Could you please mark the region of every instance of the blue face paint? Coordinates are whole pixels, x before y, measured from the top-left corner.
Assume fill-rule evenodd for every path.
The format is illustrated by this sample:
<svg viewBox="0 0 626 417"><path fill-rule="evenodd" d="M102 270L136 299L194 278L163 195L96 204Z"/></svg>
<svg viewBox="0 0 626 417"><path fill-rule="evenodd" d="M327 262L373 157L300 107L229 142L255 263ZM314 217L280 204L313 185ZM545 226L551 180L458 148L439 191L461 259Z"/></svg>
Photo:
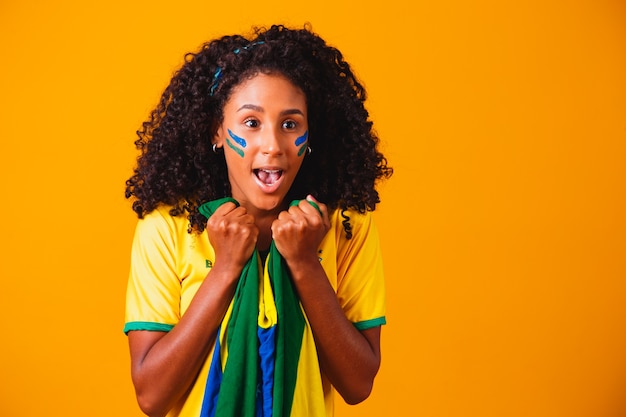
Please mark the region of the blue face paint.
<svg viewBox="0 0 626 417"><path fill-rule="evenodd" d="M297 138L295 142L295 146L300 146L300 148L298 151L297 155L300 156L303 154L307 147L308 141L308 129L303 135Z"/></svg>
<svg viewBox="0 0 626 417"><path fill-rule="evenodd" d="M244 152L242 148L244 148L248 145L244 138L242 138L236 135L229 129L228 130L228 134L241 148L239 148L227 138L226 137L226 142L229 147L242 157L244 157Z"/></svg>

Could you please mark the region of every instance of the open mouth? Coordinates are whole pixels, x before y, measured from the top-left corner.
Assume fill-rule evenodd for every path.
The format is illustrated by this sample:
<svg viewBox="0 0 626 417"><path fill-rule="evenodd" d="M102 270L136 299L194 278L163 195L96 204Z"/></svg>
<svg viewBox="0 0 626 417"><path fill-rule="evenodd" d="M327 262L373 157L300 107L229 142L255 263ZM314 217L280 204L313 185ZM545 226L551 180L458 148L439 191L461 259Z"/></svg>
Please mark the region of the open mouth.
<svg viewBox="0 0 626 417"><path fill-rule="evenodd" d="M279 169L274 169L270 170L266 169L255 169L254 172L259 181L265 185L270 186L274 184L282 177L283 171Z"/></svg>

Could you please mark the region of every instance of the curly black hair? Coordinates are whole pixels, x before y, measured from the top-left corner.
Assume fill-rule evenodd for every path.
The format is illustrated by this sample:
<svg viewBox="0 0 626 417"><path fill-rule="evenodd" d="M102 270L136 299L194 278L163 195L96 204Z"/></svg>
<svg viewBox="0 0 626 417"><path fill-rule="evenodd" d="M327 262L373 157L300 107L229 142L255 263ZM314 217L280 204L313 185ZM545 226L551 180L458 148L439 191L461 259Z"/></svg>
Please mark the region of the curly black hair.
<svg viewBox="0 0 626 417"><path fill-rule="evenodd" d="M230 35L205 43L198 52L186 54L184 64L174 75L148 119L137 132L136 146L140 153L134 173L126 182L125 197L133 200L132 207L140 219L162 204L171 206L170 216L188 215L190 231L204 231L206 219L197 210L203 202L231 195L224 154L211 151L212 139L223 120L223 109L234 87L259 73L283 75L304 92L307 104L310 146L314 151L305 158L287 198L292 199L312 194L331 209L373 211L380 200L375 186L378 180L390 177L393 172L386 159L377 149L379 141L365 108L366 92L339 50L329 45L306 25L303 29L291 29L281 25L273 25L269 29L255 28L249 38L239 35Z"/></svg>

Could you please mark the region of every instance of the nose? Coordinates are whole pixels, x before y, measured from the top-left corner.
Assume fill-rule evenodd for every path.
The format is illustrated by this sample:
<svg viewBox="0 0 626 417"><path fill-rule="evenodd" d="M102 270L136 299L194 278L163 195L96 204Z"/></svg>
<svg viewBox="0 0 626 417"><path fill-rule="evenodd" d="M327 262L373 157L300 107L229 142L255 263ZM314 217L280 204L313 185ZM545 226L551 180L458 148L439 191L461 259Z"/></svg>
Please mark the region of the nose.
<svg viewBox="0 0 626 417"><path fill-rule="evenodd" d="M280 136L278 132L274 129L266 129L261 136L261 142L260 149L263 154L272 156L277 155L282 155L284 151Z"/></svg>

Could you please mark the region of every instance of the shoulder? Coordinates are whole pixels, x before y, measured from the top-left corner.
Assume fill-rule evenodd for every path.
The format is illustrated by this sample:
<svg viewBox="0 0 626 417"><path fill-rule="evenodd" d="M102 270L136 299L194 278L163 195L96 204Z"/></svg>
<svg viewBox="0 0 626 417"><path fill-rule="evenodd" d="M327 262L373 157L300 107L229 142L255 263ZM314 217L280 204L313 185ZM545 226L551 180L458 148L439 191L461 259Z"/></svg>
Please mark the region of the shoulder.
<svg viewBox="0 0 626 417"><path fill-rule="evenodd" d="M165 240L177 240L187 234L189 221L186 216L173 216L170 214L171 206L161 205L154 210L147 214L142 218L138 220L136 228L135 237L137 238Z"/></svg>
<svg viewBox="0 0 626 417"><path fill-rule="evenodd" d="M329 218L331 225L331 230L335 231L337 235L341 234L345 236L347 228L351 233L352 237L364 234L368 234L372 231L376 231L372 213L370 210L363 213L350 209L346 210L336 209L330 214Z"/></svg>
<svg viewBox="0 0 626 417"><path fill-rule="evenodd" d="M169 213L173 207L168 205L160 205L155 209L147 214L144 215L143 218L139 219L139 223L141 223L155 226L160 225L168 225L171 227L181 227L182 224L186 228L189 221L186 216L173 216Z"/></svg>
<svg viewBox="0 0 626 417"><path fill-rule="evenodd" d="M379 241L378 229L377 229L372 212L366 212L362 213L352 210L346 210L336 209L330 216L331 227L327 236L329 239L333 239L337 252L337 256L338 260L351 258L359 253L366 253L372 256L378 253Z"/></svg>

